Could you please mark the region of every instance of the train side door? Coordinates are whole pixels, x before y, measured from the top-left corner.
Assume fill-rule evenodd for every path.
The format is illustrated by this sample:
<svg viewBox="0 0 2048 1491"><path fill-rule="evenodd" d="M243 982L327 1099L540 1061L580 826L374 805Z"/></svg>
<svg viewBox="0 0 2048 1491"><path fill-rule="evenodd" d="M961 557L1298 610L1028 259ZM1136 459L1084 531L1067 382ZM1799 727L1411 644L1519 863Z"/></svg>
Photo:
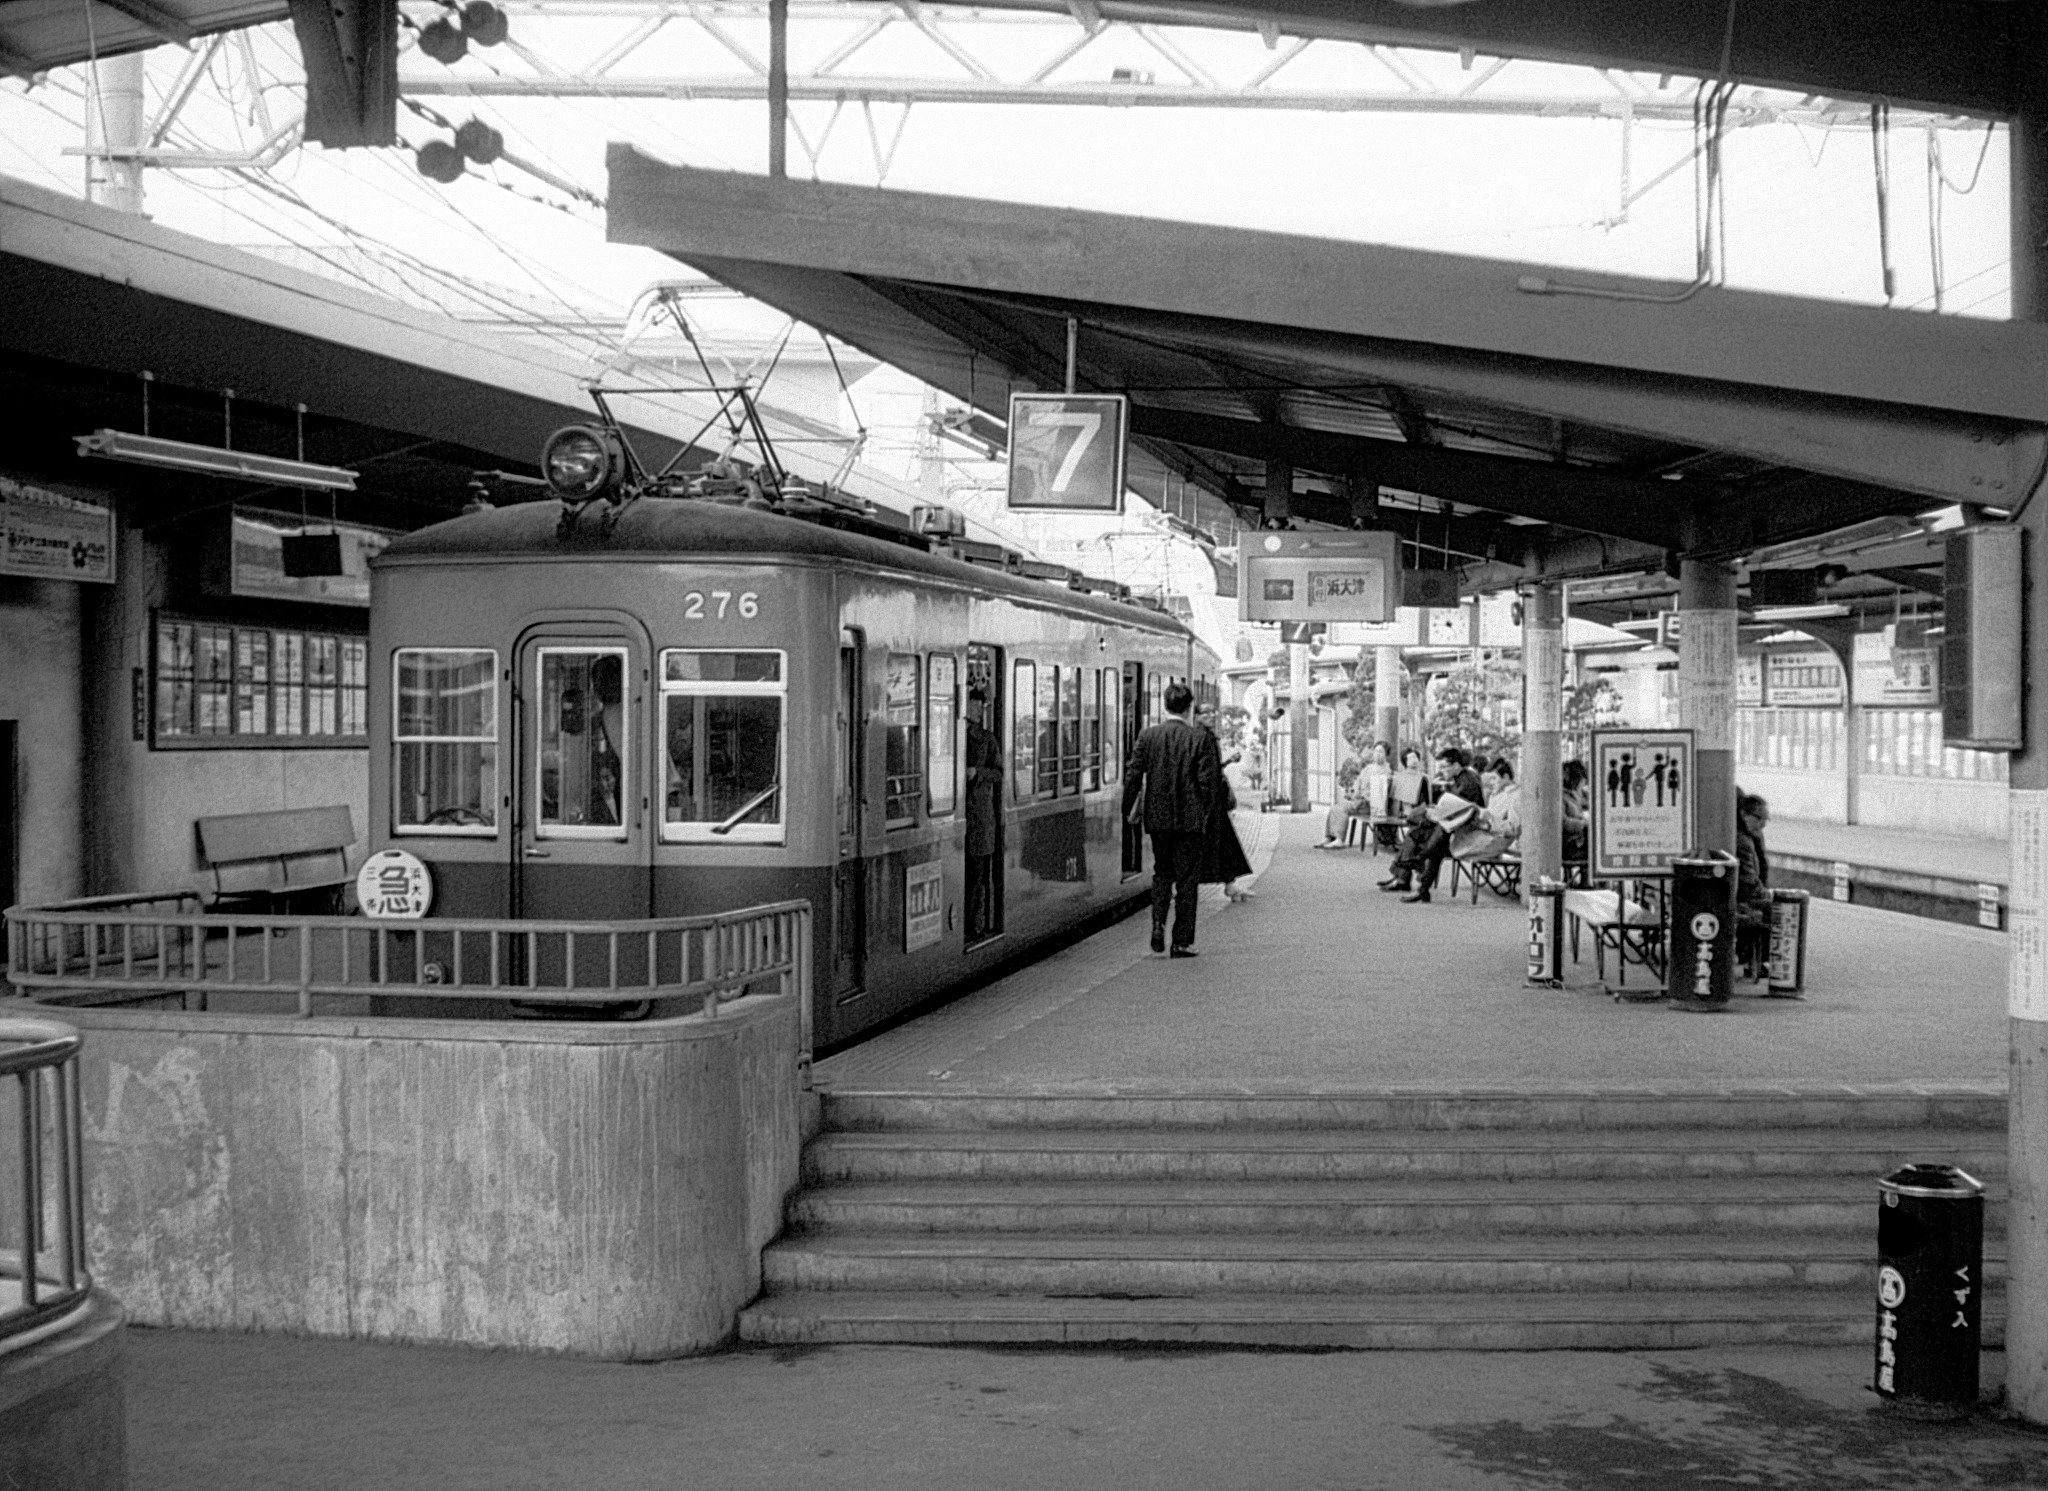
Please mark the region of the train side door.
<svg viewBox="0 0 2048 1491"><path fill-rule="evenodd" d="M835 1004L844 1004L863 995L867 922L867 871L862 849L865 834L866 736L864 677L864 635L858 629L843 629L839 657L836 706L836 805L838 850L834 878L832 995Z"/></svg>
<svg viewBox="0 0 2048 1491"><path fill-rule="evenodd" d="M647 813L646 755L638 746L646 735L645 648L618 627L595 624L550 628L522 638L517 657L518 757L516 768L513 913L528 920L642 918L651 914L652 876Z"/></svg>
<svg viewBox="0 0 2048 1491"><path fill-rule="evenodd" d="M1003 747L1005 713L1001 648L971 643L967 649L967 815L965 869L966 899L965 944L970 947L1002 934L1005 866L1002 809L1007 770Z"/></svg>
<svg viewBox="0 0 2048 1491"><path fill-rule="evenodd" d="M1141 714L1143 697L1144 669L1140 663L1126 662L1123 666L1121 699L1122 711L1119 734L1123 759L1127 764L1143 725ZM1126 877L1142 874L1144 866L1144 833L1141 825L1125 821L1122 830L1122 874Z"/></svg>

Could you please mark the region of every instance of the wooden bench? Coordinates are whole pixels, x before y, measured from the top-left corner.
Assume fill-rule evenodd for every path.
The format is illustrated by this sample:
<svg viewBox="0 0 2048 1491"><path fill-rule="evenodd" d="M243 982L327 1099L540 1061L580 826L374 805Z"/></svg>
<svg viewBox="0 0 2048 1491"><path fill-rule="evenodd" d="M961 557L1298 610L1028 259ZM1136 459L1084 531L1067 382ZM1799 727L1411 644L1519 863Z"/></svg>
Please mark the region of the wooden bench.
<svg viewBox="0 0 2048 1491"><path fill-rule="evenodd" d="M353 880L346 853L355 840L351 811L345 804L197 818L195 825L201 852L214 877L213 909L247 908L330 911L339 909L342 889Z"/></svg>
<svg viewBox="0 0 2048 1491"><path fill-rule="evenodd" d="M1655 904L1646 904L1625 882L1618 886L1565 891L1562 908L1568 922L1574 963L1580 957L1580 930L1582 926L1591 929L1598 977L1605 980L1605 952L1611 947L1617 956L1617 982L1625 986L1627 967L1631 961L1645 968L1655 977L1662 979L1665 944L1665 919L1661 890L1654 893Z"/></svg>

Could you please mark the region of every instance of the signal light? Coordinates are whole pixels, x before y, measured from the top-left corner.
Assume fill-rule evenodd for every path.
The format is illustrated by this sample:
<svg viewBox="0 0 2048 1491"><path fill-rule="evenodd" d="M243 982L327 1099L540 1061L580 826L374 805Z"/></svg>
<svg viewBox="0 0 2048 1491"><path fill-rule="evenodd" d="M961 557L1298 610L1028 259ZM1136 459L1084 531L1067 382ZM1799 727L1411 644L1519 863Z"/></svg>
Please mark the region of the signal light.
<svg viewBox="0 0 2048 1491"><path fill-rule="evenodd" d="M595 426L576 425L555 432L545 443L541 463L543 476L550 490L563 502L585 503L617 485L625 474L623 452L610 432Z"/></svg>
<svg viewBox="0 0 2048 1491"><path fill-rule="evenodd" d="M420 173L430 179L443 184L451 184L464 174L464 153L454 145L442 140L431 140L420 146L416 154L416 166Z"/></svg>
<svg viewBox="0 0 2048 1491"><path fill-rule="evenodd" d="M504 139L500 131L477 118L472 118L456 129L455 148L464 156L480 164L489 164L503 155Z"/></svg>
<svg viewBox="0 0 2048 1491"><path fill-rule="evenodd" d="M439 18L422 27L419 34L419 49L430 58L445 65L452 65L466 54L468 39L463 30L445 18Z"/></svg>
<svg viewBox="0 0 2048 1491"><path fill-rule="evenodd" d="M471 0L460 9L462 27L469 41L481 47L495 46L505 40L509 31L508 21L504 12L488 0Z"/></svg>

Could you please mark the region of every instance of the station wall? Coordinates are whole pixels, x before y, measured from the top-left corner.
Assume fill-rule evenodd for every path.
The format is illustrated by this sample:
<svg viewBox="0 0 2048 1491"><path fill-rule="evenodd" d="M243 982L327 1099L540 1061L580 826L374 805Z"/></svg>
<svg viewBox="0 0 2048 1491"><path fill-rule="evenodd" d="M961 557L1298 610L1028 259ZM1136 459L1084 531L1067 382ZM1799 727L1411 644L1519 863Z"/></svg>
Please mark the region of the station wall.
<svg viewBox="0 0 2048 1491"><path fill-rule="evenodd" d="M17 900L50 900L78 894L83 886L81 847L86 800L82 769L83 669L80 633L81 587L75 583L0 577L0 719L15 724L13 774L15 892Z"/></svg>

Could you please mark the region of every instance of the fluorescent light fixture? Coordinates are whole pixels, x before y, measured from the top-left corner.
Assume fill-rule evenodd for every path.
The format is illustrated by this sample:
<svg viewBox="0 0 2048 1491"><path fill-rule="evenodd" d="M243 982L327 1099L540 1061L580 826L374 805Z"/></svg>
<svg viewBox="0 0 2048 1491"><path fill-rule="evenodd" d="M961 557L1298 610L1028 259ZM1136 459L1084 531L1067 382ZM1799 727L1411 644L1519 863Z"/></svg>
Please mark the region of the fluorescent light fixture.
<svg viewBox="0 0 2048 1491"><path fill-rule="evenodd" d="M1848 616L1850 612L1848 606L1833 603L1758 607L1752 614L1758 622L1783 622L1831 618Z"/></svg>
<svg viewBox="0 0 2048 1491"><path fill-rule="evenodd" d="M357 473L353 470L118 431L104 428L74 438L81 456L93 456L155 467L271 484L340 491L355 491Z"/></svg>

